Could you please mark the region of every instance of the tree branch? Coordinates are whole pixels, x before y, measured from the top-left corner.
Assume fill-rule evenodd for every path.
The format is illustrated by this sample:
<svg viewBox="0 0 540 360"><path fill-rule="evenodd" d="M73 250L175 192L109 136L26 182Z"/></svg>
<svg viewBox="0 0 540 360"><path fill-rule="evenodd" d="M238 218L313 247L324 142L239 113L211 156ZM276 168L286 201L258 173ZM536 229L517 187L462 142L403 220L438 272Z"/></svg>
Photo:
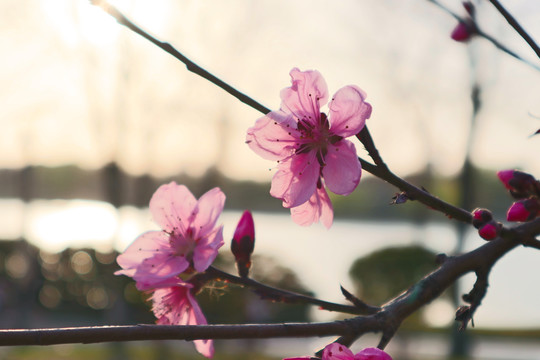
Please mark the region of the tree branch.
<svg viewBox="0 0 540 360"><path fill-rule="evenodd" d="M410 200L416 200L426 205L431 208L442 212L451 218L467 223L471 223L472 219L471 213L465 210L450 204L434 196L424 189L419 188L413 185L391 172L385 163L377 150L366 126L365 125L361 132L357 135L358 139L362 142L371 157L373 158L377 165L374 165L359 157L363 169L383 180L395 186L405 193Z"/></svg>
<svg viewBox="0 0 540 360"><path fill-rule="evenodd" d="M265 114L269 113L270 110L255 100L234 88L199 66L179 52L173 46L168 43L160 41L143 30L132 22L126 17L115 7L111 5L105 0L91 0L91 4L98 6L117 20L117 22L143 37L185 64L188 70L206 79L227 92L245 104Z"/></svg>
<svg viewBox="0 0 540 360"><path fill-rule="evenodd" d="M251 289L262 298L287 303L304 303L319 306L322 310L334 311L351 314L361 315L372 314L379 310L379 308L366 305L362 307L353 306L329 302L312 297L272 287L261 283L249 278L238 277L211 266L206 271L202 276L225 281Z"/></svg>
<svg viewBox="0 0 540 360"><path fill-rule="evenodd" d="M41 345L69 344L80 343L85 344L111 342L152 340L185 340L208 339L229 339L311 337L330 336L345 333L350 333L352 330L347 321L338 321L334 322L314 323L306 324L298 323L276 324L214 325L180 325L176 326L166 325L136 325L83 327L36 329L14 329L0 330L0 346ZM365 323L366 331L374 324Z"/></svg>
<svg viewBox="0 0 540 360"><path fill-rule="evenodd" d="M540 48L535 42L532 38L512 15L502 6L498 0L489 0L499 12L515 30L529 45L533 50L540 59Z"/></svg>

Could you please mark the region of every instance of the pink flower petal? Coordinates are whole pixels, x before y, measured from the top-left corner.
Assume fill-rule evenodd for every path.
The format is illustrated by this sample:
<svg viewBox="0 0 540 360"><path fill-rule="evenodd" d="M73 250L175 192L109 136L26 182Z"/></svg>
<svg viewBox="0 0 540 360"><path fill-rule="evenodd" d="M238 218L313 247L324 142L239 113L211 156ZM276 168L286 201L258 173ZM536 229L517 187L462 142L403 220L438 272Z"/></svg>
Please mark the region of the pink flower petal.
<svg viewBox="0 0 540 360"><path fill-rule="evenodd" d="M355 85L352 85L341 88L335 95L329 105L329 113L330 129L332 133L344 137L352 136L361 131L365 124L366 119L370 117L372 109L370 104L365 102L366 95L365 92Z"/></svg>
<svg viewBox="0 0 540 360"><path fill-rule="evenodd" d="M333 220L333 208L329 197L324 187L318 188L317 189L309 200L303 204L299 206L291 208L291 215L294 222L303 226L308 226L319 221L327 228L331 227Z"/></svg>
<svg viewBox="0 0 540 360"><path fill-rule="evenodd" d="M207 323L206 319L198 303L191 293L191 291L187 291L187 296L191 306L190 314L187 325L206 325ZM211 358L214 354L213 340L202 339L200 340L194 340L195 348L196 346L197 351L206 357Z"/></svg>
<svg viewBox="0 0 540 360"><path fill-rule="evenodd" d="M253 151L262 157L269 160L281 160L289 156L293 153L295 146L300 135L296 128L296 122L291 116L280 111L270 113L264 117L258 119L253 127L249 128L247 132L246 142Z"/></svg>
<svg viewBox="0 0 540 360"><path fill-rule="evenodd" d="M191 223L194 229L194 237L197 238L204 237L208 233L212 231L219 216L223 210L225 202L226 195L217 187L210 190L201 196L192 214Z"/></svg>
<svg viewBox="0 0 540 360"><path fill-rule="evenodd" d="M361 165L357 155L355 147L353 143L347 140L341 140L335 144L328 146L328 152L325 158L326 165L322 168L322 173L326 186L334 193L342 195L348 195L356 188L360 180L361 174Z"/></svg>
<svg viewBox="0 0 540 360"><path fill-rule="evenodd" d="M325 347L323 351L322 360L354 360L354 356L351 350L345 346L337 343L332 343Z"/></svg>
<svg viewBox="0 0 540 360"><path fill-rule="evenodd" d="M297 154L283 162L279 164L278 169L272 180L270 192L272 196L283 200L283 206L287 208L298 206L307 201L315 191L320 172L320 166L313 151L301 154Z"/></svg>
<svg viewBox="0 0 540 360"><path fill-rule="evenodd" d="M155 222L164 230L168 232L179 231L184 234L189 224L187 222L197 203L196 199L186 186L182 185L177 185L174 181L168 184L160 186L151 198L150 205L150 211Z"/></svg>
<svg viewBox="0 0 540 360"><path fill-rule="evenodd" d="M377 348L365 348L354 356L354 360L392 360L392 358L385 352L384 351Z"/></svg>
<svg viewBox="0 0 540 360"><path fill-rule="evenodd" d="M281 90L281 97L282 101L281 108L285 112L294 114L299 119L306 118L307 121L314 122L318 120L320 115L320 107L326 103L328 99L328 91L326 83L322 76L318 71L313 70L301 72L298 68L293 68L290 73L292 80L292 86Z"/></svg>
<svg viewBox="0 0 540 360"><path fill-rule="evenodd" d="M215 259L217 256L219 248L224 245L223 237L222 233L223 229L223 226L221 226L212 233L208 234L198 242L194 250L193 257L193 261L194 267L197 272L202 272L206 270Z"/></svg>
<svg viewBox="0 0 540 360"><path fill-rule="evenodd" d="M162 252L144 260L141 262L132 278L137 282L137 286L139 290L145 290L156 287L161 282L166 279L173 277L185 271L189 267L189 263L185 257L177 256L169 252Z"/></svg>
<svg viewBox="0 0 540 360"><path fill-rule="evenodd" d="M176 285L155 290L152 299L153 306L152 309L157 319L157 324L168 325L205 325L207 322L196 300L191 293L192 284L186 283L178 279ZM194 342L197 349L201 354L207 357L212 357L214 353L213 343L212 340L195 340Z"/></svg>
<svg viewBox="0 0 540 360"><path fill-rule="evenodd" d="M121 254L117 258L117 262L123 269L114 273L118 275L134 276L137 268L143 260L153 257L163 251L167 251L169 247L169 236L165 233L161 231L149 231L136 238L130 246Z"/></svg>

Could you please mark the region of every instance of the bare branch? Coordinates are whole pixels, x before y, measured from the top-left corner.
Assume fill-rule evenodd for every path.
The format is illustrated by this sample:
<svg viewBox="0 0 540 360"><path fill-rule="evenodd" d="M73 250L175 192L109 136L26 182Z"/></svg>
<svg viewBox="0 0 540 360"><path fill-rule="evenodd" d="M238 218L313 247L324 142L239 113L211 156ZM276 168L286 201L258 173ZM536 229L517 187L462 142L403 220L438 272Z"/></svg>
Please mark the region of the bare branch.
<svg viewBox="0 0 540 360"><path fill-rule="evenodd" d="M82 343L87 344L94 343L151 340L185 340L206 339L277 338L300 337L320 337L351 333L352 329L345 320L333 322L304 324L296 323L283 324L231 325L199 325L193 326L145 325L108 326L61 328L37 329L16 329L0 330L0 346L39 345L48 345ZM365 332L375 324L366 322Z"/></svg>
<svg viewBox="0 0 540 360"><path fill-rule="evenodd" d="M377 165L374 165L359 157L363 169L383 180L395 186L405 193L409 200L416 200L426 205L431 208L442 212L450 218L471 224L472 216L470 212L450 204L436 197L423 188L419 188L402 179L390 171L377 150L366 126L365 125L361 132L357 135L358 139L362 142L371 157L373 158Z"/></svg>
<svg viewBox="0 0 540 360"><path fill-rule="evenodd" d="M532 38L512 15L502 6L498 0L489 0L507 21L516 31L529 45L533 50L540 59L540 48L535 42Z"/></svg>
<svg viewBox="0 0 540 360"><path fill-rule="evenodd" d="M245 104L265 114L270 112L270 110L250 97L242 93L223 81L199 66L179 52L173 46L168 43L160 41L143 30L132 22L126 17L115 7L111 5L105 0L91 0L91 4L98 6L117 20L120 24L125 26L129 29L151 42L185 64L188 70L206 79L227 92Z"/></svg>

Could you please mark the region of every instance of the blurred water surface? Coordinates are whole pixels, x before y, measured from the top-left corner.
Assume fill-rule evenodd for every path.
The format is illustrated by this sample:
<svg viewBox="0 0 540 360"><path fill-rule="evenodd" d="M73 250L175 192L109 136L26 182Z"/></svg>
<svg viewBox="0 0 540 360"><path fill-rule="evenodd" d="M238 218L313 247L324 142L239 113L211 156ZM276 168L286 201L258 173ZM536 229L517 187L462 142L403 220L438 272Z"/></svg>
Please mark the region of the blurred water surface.
<svg viewBox="0 0 540 360"><path fill-rule="evenodd" d="M416 223L397 222L336 220L330 231L319 225L304 228L293 223L285 209L282 213L254 213L256 228L256 254L267 255L295 271L303 284L321 298L332 301L343 301L339 286L354 290L354 285L347 274L354 260L381 248L403 245L420 244L436 252L452 253L456 240L456 232L451 223ZM31 243L49 252L58 252L68 247L78 248L89 247L100 251L123 250L142 232L159 229L152 220L149 210L126 206L116 209L106 202L79 200L45 200L33 201L27 204L15 199L0 200L0 238L5 239L25 238ZM540 290L530 275L540 272L537 251L518 247L499 261L491 273L489 291L475 318L476 325L481 328L538 328L540 324L540 313L537 306ZM427 310L429 324L436 326L445 326L453 321L453 311L449 304L436 300ZM226 244L220 251L224 253L229 251L228 245L241 212L225 211L220 220L224 225L224 236ZM466 248L471 249L482 245L483 241L472 231L467 235ZM468 292L476 279L470 273L459 282L463 292ZM314 310L313 317L317 320L332 319L336 314Z"/></svg>

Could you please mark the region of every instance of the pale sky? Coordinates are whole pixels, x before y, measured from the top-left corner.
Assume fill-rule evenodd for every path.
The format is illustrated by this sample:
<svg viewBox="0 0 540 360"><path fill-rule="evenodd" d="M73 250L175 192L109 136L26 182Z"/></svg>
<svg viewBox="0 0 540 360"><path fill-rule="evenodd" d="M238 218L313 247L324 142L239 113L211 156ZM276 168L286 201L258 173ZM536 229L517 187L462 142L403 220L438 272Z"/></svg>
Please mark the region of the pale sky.
<svg viewBox="0 0 540 360"><path fill-rule="evenodd" d="M146 30L174 46L197 63L270 108L279 108L279 91L290 84L289 71L294 67L319 70L328 82L330 94L347 84L356 84L366 91L374 112L367 123L381 153L393 170L403 176L422 169L429 162L439 174L454 175L462 164L470 119L470 85L475 75L482 87L482 105L471 155L477 165L496 170L516 167L540 175L540 137L528 137L540 127L540 72L500 52L483 39L474 39L469 45L453 42L449 37L456 20L425 0L261 1L244 0L220 1L159 1L127 0L114 2L125 14ZM28 164L50 165L75 164L94 169L115 158L125 170L135 174L173 175L178 173L201 174L214 163L227 175L235 178L269 181L274 164L258 157L244 144L246 130L261 115L201 78L189 73L182 63L121 26L86 0L12 1L0 2L0 45L3 49L0 96L0 167L15 168ZM540 64L533 52L486 1L477 8L482 28L531 61ZM503 2L535 39L540 40L540 3L535 0ZM457 13L464 14L459 2L446 1ZM360 156L367 157L361 145L356 146Z"/></svg>

